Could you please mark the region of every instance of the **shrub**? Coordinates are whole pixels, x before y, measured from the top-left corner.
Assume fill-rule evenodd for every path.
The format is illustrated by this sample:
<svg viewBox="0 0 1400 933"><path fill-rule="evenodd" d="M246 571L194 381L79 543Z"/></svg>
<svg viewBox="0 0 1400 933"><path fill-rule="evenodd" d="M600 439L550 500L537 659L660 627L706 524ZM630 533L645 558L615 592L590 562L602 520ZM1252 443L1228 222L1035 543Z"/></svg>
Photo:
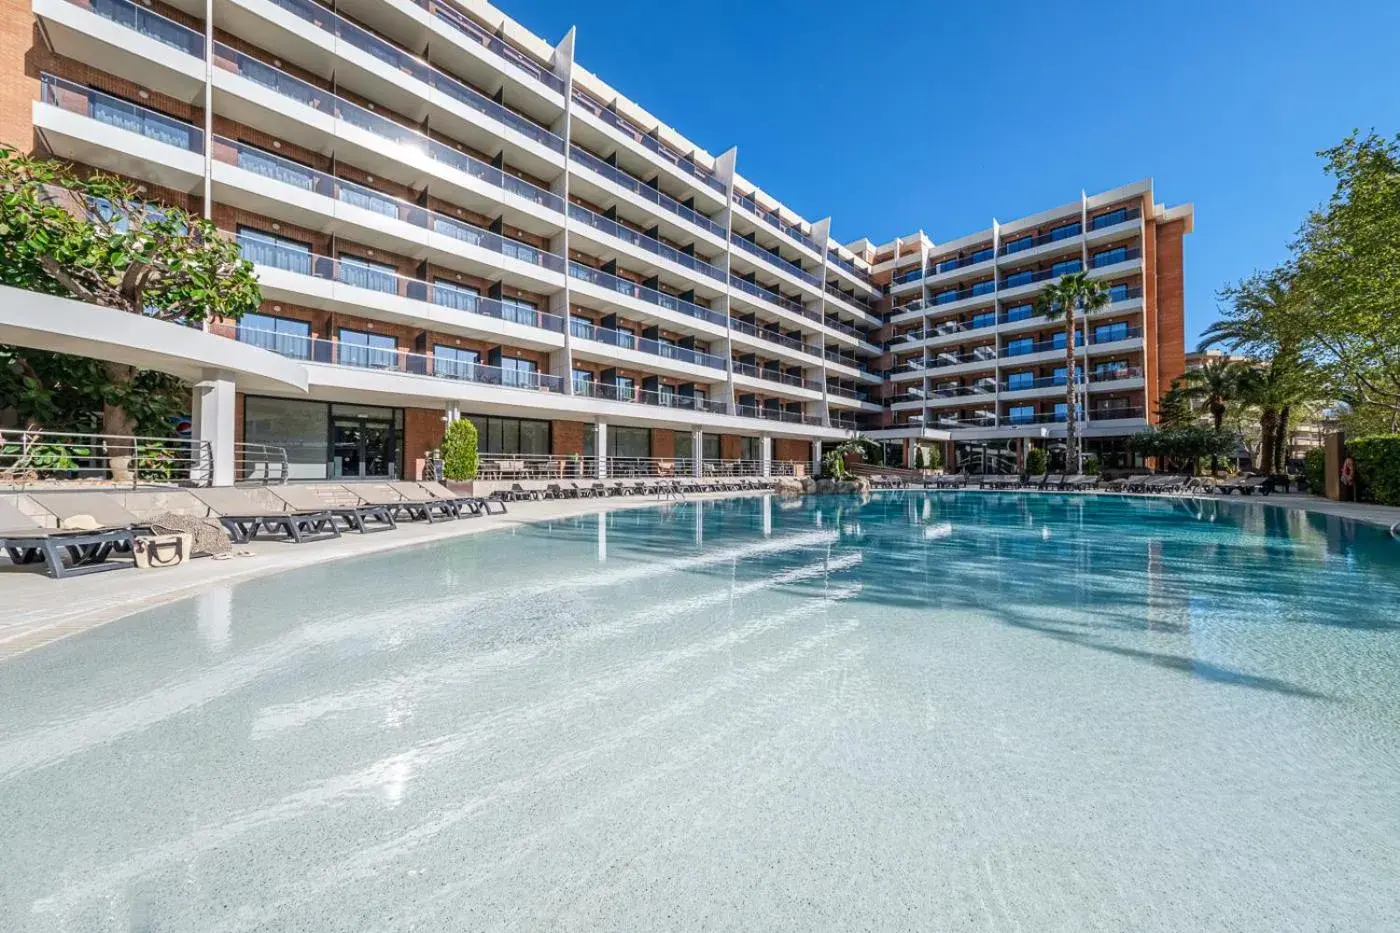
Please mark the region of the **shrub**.
<svg viewBox="0 0 1400 933"><path fill-rule="evenodd" d="M1315 495L1325 495L1325 470L1326 456L1324 448L1318 447L1307 451L1304 460L1304 471L1309 491Z"/></svg>
<svg viewBox="0 0 1400 933"><path fill-rule="evenodd" d="M919 447L922 452L924 468L933 470L940 469L943 465L943 461L941 448L935 447Z"/></svg>
<svg viewBox="0 0 1400 933"><path fill-rule="evenodd" d="M448 423L442 447L445 477L454 480L472 480L477 473L479 464L478 451L478 432L473 422L463 417Z"/></svg>
<svg viewBox="0 0 1400 933"><path fill-rule="evenodd" d="M1026 453L1026 470L1029 475L1041 475L1045 474L1047 467L1047 455L1046 451L1040 448L1033 448Z"/></svg>
<svg viewBox="0 0 1400 933"><path fill-rule="evenodd" d="M1090 454L1085 457L1081 467L1082 473L1086 475L1098 475L1100 471L1100 463L1097 456Z"/></svg>
<svg viewBox="0 0 1400 933"><path fill-rule="evenodd" d="M1359 438L1348 442L1347 449L1348 455L1354 460L1358 499L1385 505L1400 505L1400 433Z"/></svg>

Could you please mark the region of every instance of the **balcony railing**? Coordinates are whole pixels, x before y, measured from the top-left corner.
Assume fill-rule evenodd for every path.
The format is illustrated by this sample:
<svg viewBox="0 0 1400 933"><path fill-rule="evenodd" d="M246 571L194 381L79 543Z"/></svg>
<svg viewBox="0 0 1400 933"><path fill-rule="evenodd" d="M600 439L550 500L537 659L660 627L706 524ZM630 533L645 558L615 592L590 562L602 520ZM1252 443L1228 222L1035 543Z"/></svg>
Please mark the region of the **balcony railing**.
<svg viewBox="0 0 1400 933"><path fill-rule="evenodd" d="M920 280L924 277L924 270L920 267L907 272L899 274L893 277L891 284L896 286Z"/></svg>
<svg viewBox="0 0 1400 933"><path fill-rule="evenodd" d="M1141 255L1141 250L1135 247L1129 248L1121 247L1096 254L1091 257L1091 268L1101 268L1138 259Z"/></svg>
<svg viewBox="0 0 1400 933"><path fill-rule="evenodd" d="M869 401L868 393L838 385L828 383L826 387L826 392L830 395L861 401Z"/></svg>
<svg viewBox="0 0 1400 933"><path fill-rule="evenodd" d="M220 46L217 64L224 69L234 72L302 105L342 120L397 146L422 154L441 164L551 210L563 212L564 202L559 196L414 130L225 46Z"/></svg>
<svg viewBox="0 0 1400 933"><path fill-rule="evenodd" d="M821 348L772 330L759 327L748 322L730 317L730 326L733 330L801 352L817 355L821 355Z"/></svg>
<svg viewBox="0 0 1400 933"><path fill-rule="evenodd" d="M996 357L995 348L988 346L979 348L973 351L961 354L950 352L938 353L929 361L928 369L936 369L977 362L993 362Z"/></svg>
<svg viewBox="0 0 1400 933"><path fill-rule="evenodd" d="M628 280L572 261L569 265L569 274L580 280L588 282L602 288L700 320L723 327L727 325L727 316L718 312Z"/></svg>
<svg viewBox="0 0 1400 933"><path fill-rule="evenodd" d="M1070 240L1078 236L1083 232L1080 224L1076 222L1055 229L1040 235L1018 237L1001 245L1000 255L1010 255L1050 243Z"/></svg>
<svg viewBox="0 0 1400 933"><path fill-rule="evenodd" d="M694 178L721 195L726 191L725 185L691 159L676 152L655 137L615 111L575 87L573 94L573 101L603 121L636 141L642 146L677 168L680 172Z"/></svg>
<svg viewBox="0 0 1400 933"><path fill-rule="evenodd" d="M1063 423L1067 420L1065 411L1054 412L1008 413L1001 417L1001 426L1020 426L1052 423ZM1095 421L1127 419L1138 419L1143 417L1143 408L1096 408L1089 410L1087 419L1081 414L1080 420Z"/></svg>
<svg viewBox="0 0 1400 933"><path fill-rule="evenodd" d="M821 285L820 279L804 270L799 266L766 249L755 242L737 234L732 234L731 241L746 252L761 259L774 268L795 276L813 286Z"/></svg>
<svg viewBox="0 0 1400 933"><path fill-rule="evenodd" d="M709 399L703 396L687 395L675 390L669 391L643 390L633 386L589 380L581 380L574 383L574 395L604 400L648 405L681 410L726 414L729 408L725 403Z"/></svg>
<svg viewBox="0 0 1400 933"><path fill-rule="evenodd" d="M736 360L733 364L734 373L749 377L817 391L821 391L822 385L820 381L809 379L783 372L779 369L771 367L762 367L752 364L740 362Z"/></svg>
<svg viewBox="0 0 1400 933"><path fill-rule="evenodd" d="M814 252L821 253L821 247L799 228L786 222L777 214L763 210L751 196L742 195L735 191L732 199L750 214L759 219L772 228L781 232L793 240L806 246Z"/></svg>
<svg viewBox="0 0 1400 933"><path fill-rule="evenodd" d="M648 338L640 338L630 332L602 327L578 318L570 318L570 331L572 335L581 339L595 341L619 348L633 350L672 360L724 370L725 366L723 358L715 355Z"/></svg>
<svg viewBox="0 0 1400 933"><path fill-rule="evenodd" d="M981 296L992 297L995 292L994 284L990 282L976 284L966 289L951 289L935 294L932 298L932 304L936 306L949 304L954 302Z"/></svg>
<svg viewBox="0 0 1400 933"><path fill-rule="evenodd" d="M1141 208L1133 208L1121 208L1090 219L1089 224L1089 230L1098 230L1141 218Z"/></svg>
<svg viewBox="0 0 1400 933"><path fill-rule="evenodd" d="M669 246L654 238L638 232L624 225L601 216L579 205L570 203L569 208L569 217L599 231L632 244L644 250L714 279L723 282L725 277L723 270L703 260Z"/></svg>
<svg viewBox="0 0 1400 933"><path fill-rule="evenodd" d="M604 177L666 211L706 231L723 238L726 234L725 228L704 215L679 203L654 187L643 182L619 168L573 144L570 150L572 162L583 165L591 171Z"/></svg>
<svg viewBox="0 0 1400 933"><path fill-rule="evenodd" d="M747 294L763 299L790 312L820 323L822 318L819 313L808 309L804 306L783 296L776 292L742 278L732 273L729 278L731 284Z"/></svg>
<svg viewBox="0 0 1400 933"><path fill-rule="evenodd" d="M493 119L561 154L565 151L563 139L529 118L498 103L485 94L445 73L311 0L270 0L277 6L425 84L469 108ZM224 55L224 47L219 47L219 54Z"/></svg>
<svg viewBox="0 0 1400 933"><path fill-rule="evenodd" d="M513 240L364 186L322 172L233 140L217 136L214 149L214 158L274 181L317 194L396 220L410 224L513 259L561 273L564 268L562 257L518 241Z"/></svg>
<svg viewBox="0 0 1400 933"><path fill-rule="evenodd" d="M872 312L869 302L854 295L845 292L834 286L830 283L824 283L824 289L827 294L844 301L858 308L868 314Z"/></svg>
<svg viewBox="0 0 1400 933"><path fill-rule="evenodd" d="M990 248L984 250L980 250L968 256L952 258L931 263L930 275L937 275L990 261L994 256Z"/></svg>
<svg viewBox="0 0 1400 933"><path fill-rule="evenodd" d="M746 417L751 417L780 422L816 426L822 425L821 416L789 411L787 409L753 405L738 405L735 410L738 415Z"/></svg>
<svg viewBox="0 0 1400 933"><path fill-rule="evenodd" d="M44 72L41 76L41 101L68 112L91 118L117 128L138 134L149 139L195 153L204 153L203 131L184 122L106 94L57 77Z"/></svg>
<svg viewBox="0 0 1400 933"><path fill-rule="evenodd" d="M242 256L255 264L431 304L449 309L563 333L563 320L561 316L517 304L484 297L448 282L431 282L408 277L352 261L338 260L246 235L234 235Z"/></svg>
<svg viewBox="0 0 1400 933"><path fill-rule="evenodd" d="M494 366L402 350L395 347L381 347L251 328L236 324L220 323L212 326L213 332L286 356L314 363L437 378L517 389L556 392L564 390L562 377L532 371Z"/></svg>
<svg viewBox="0 0 1400 933"><path fill-rule="evenodd" d="M501 58L536 81L562 95L565 86L563 79L524 53L492 35L482 26L452 7L432 0L413 0L417 4L469 39L489 49Z"/></svg>
<svg viewBox="0 0 1400 933"><path fill-rule="evenodd" d="M827 254L828 261L834 264L854 277L868 284L870 283L869 275L858 267L851 261L846 259L834 250L828 249Z"/></svg>
<svg viewBox="0 0 1400 933"><path fill-rule="evenodd" d="M132 30L141 35L202 60L204 56L204 37L202 33L127 0L93 0L86 2L79 0L68 0L74 4L112 22Z"/></svg>
<svg viewBox="0 0 1400 933"><path fill-rule="evenodd" d="M1062 268L1058 266L1047 269L1019 272L1003 277L999 288L1006 289L1014 288L1041 282L1075 272L1081 271L1081 263L1076 260Z"/></svg>

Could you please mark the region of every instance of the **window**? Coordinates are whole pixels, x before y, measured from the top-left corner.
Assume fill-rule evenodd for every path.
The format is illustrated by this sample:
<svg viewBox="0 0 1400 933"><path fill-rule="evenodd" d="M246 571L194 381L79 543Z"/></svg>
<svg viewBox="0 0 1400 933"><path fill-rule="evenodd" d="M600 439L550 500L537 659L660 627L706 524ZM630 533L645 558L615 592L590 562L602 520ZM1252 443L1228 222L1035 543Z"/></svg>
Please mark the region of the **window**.
<svg viewBox="0 0 1400 933"><path fill-rule="evenodd" d="M486 455L548 455L550 451L550 423L546 421L471 415L470 419L477 427L481 454Z"/></svg>
<svg viewBox="0 0 1400 933"><path fill-rule="evenodd" d="M526 388L535 388L538 384L538 366L533 360L502 356L500 362L502 385L511 387Z"/></svg>
<svg viewBox="0 0 1400 933"><path fill-rule="evenodd" d="M282 355L299 359L309 359L311 346L310 326L307 322L257 313L248 313L238 323L237 336L238 340Z"/></svg>
<svg viewBox="0 0 1400 933"><path fill-rule="evenodd" d="M595 376L591 371L578 369L572 370L572 381L574 394L585 396L592 396Z"/></svg>
<svg viewBox="0 0 1400 933"><path fill-rule="evenodd" d="M1051 241L1057 241L1078 235L1081 231L1081 226L1079 222L1073 222L1050 230L1050 237Z"/></svg>
<svg viewBox="0 0 1400 933"><path fill-rule="evenodd" d="M433 283L433 303L465 312L474 312L478 311L479 291L475 288L452 283L436 279Z"/></svg>
<svg viewBox="0 0 1400 933"><path fill-rule="evenodd" d="M437 344L433 350L434 357L433 374L440 377L470 380L474 379L477 364L480 362L480 355L476 350Z"/></svg>
<svg viewBox="0 0 1400 933"><path fill-rule="evenodd" d="M684 460L690 460L694 457L693 444L693 434L688 431L677 431L675 435L675 451L677 459ZM720 439L718 435L705 432L702 436L702 448L701 455L703 460L718 460L720 455Z"/></svg>
<svg viewBox="0 0 1400 933"><path fill-rule="evenodd" d="M1011 356L1021 355L1033 352L1033 340L1029 337L1024 337L1011 340L1006 347L1005 356Z"/></svg>
<svg viewBox="0 0 1400 933"><path fill-rule="evenodd" d="M1035 419L1035 411L1034 406L1028 405L1022 406L1013 406L1008 413L1008 420L1010 424L1016 425L1033 423Z"/></svg>
<svg viewBox="0 0 1400 933"><path fill-rule="evenodd" d="M381 369L395 369L397 360L397 341L391 336L341 328L338 332L339 352L339 362L344 365Z"/></svg>
<svg viewBox="0 0 1400 933"><path fill-rule="evenodd" d="M651 429L631 427L610 426L608 430L608 454L609 458L632 459L644 459L651 457Z"/></svg>
<svg viewBox="0 0 1400 933"><path fill-rule="evenodd" d="M236 238L242 257L256 263L302 274L310 274L312 262L310 244L268 233L239 224L236 233Z"/></svg>
<svg viewBox="0 0 1400 933"><path fill-rule="evenodd" d="M1034 272L1027 270L1014 273L1006 277L1003 286L1009 288L1033 282Z"/></svg>
<svg viewBox="0 0 1400 933"><path fill-rule="evenodd" d="M1035 380L1034 374L1029 371L1010 373L1006 378L1006 388L1013 391L1033 388Z"/></svg>
<svg viewBox="0 0 1400 933"><path fill-rule="evenodd" d="M1055 332L1051 339L1051 349L1065 349L1065 336L1064 331L1060 330ZM1076 329L1075 334L1075 346L1082 346L1084 342L1084 332Z"/></svg>
<svg viewBox="0 0 1400 933"><path fill-rule="evenodd" d="M1108 291L1110 302L1116 302L1126 300L1129 296L1129 287L1125 284L1117 284L1110 287Z"/></svg>
<svg viewBox="0 0 1400 933"><path fill-rule="evenodd" d="M1028 235L1006 243L1003 251L1007 254L1015 253L1030 248L1033 244L1033 237Z"/></svg>
<svg viewBox="0 0 1400 933"><path fill-rule="evenodd" d="M935 304L945 304L957 300L958 294L957 289L951 289L937 294L933 299Z"/></svg>
<svg viewBox="0 0 1400 933"><path fill-rule="evenodd" d="M329 406L323 402L257 397L245 396L243 408L243 437L249 444L263 444L286 449L290 477L294 479L326 479L329 458Z"/></svg>
<svg viewBox="0 0 1400 933"><path fill-rule="evenodd" d="M990 247L978 250L972 254L969 260L969 264L974 263L978 263L993 258L994 250Z"/></svg>
<svg viewBox="0 0 1400 933"><path fill-rule="evenodd" d="M1092 219L1090 224L1091 228L1096 230L1115 225L1124 222L1129 219L1127 208L1120 208L1099 216Z"/></svg>
<svg viewBox="0 0 1400 933"><path fill-rule="evenodd" d="M979 328L991 326L996 323L995 313L991 311L975 314L970 321L970 328Z"/></svg>
<svg viewBox="0 0 1400 933"><path fill-rule="evenodd" d="M1067 407L1066 403L1060 402L1055 404L1053 417L1056 422L1064 422L1066 418ZM1076 419L1080 421L1084 420L1084 410L1082 404L1076 403Z"/></svg>
<svg viewBox="0 0 1400 933"><path fill-rule="evenodd" d="M1096 326L1094 330L1094 343L1100 343L1127 339L1129 335L1127 322L1118 322Z"/></svg>
<svg viewBox="0 0 1400 933"><path fill-rule="evenodd" d="M1033 314L1033 305L1029 304L1022 304L1009 308L1005 313L1005 322L1014 322L1024 320L1030 318Z"/></svg>
<svg viewBox="0 0 1400 933"><path fill-rule="evenodd" d="M1093 266L1100 267L1126 261L1128 258L1128 251L1126 247L1119 247L1114 249L1109 250L1095 254L1093 258Z"/></svg>
<svg viewBox="0 0 1400 933"><path fill-rule="evenodd" d="M1115 378L1120 374L1126 375L1128 368L1127 362L1122 361L1110 361L1096 364L1094 371L1095 376L1099 378Z"/></svg>
<svg viewBox="0 0 1400 933"><path fill-rule="evenodd" d="M337 277L339 281L352 286L396 295L398 278L396 267L390 264L375 262L350 255L342 254L337 261Z"/></svg>
<svg viewBox="0 0 1400 933"><path fill-rule="evenodd" d="M538 326L538 308L534 303L517 298L501 298L502 319L517 323L532 326Z"/></svg>
<svg viewBox="0 0 1400 933"><path fill-rule="evenodd" d="M622 376L616 376L614 384L616 392L617 399L621 401L632 401L635 396L635 381L632 377Z"/></svg>
<svg viewBox="0 0 1400 933"><path fill-rule="evenodd" d="M1053 369L1052 381L1054 385L1061 386L1065 385L1066 381L1066 369L1063 365ZM1076 375L1081 382L1083 378L1083 371L1081 367L1075 366Z"/></svg>
<svg viewBox="0 0 1400 933"><path fill-rule="evenodd" d="M1081 271L1083 267L1080 259L1073 259L1055 263L1051 269L1052 276L1059 276Z"/></svg>
<svg viewBox="0 0 1400 933"><path fill-rule="evenodd" d="M760 439L756 437L741 437L741 459L745 460L756 461L760 459Z"/></svg>
<svg viewBox="0 0 1400 933"><path fill-rule="evenodd" d="M980 295L992 292L995 288L995 281L992 279L988 279L973 284L971 288L971 295Z"/></svg>
<svg viewBox="0 0 1400 933"><path fill-rule="evenodd" d="M315 190L317 186L317 173L312 169L285 158L271 155L245 145L237 145L237 167L281 183L307 190Z"/></svg>
<svg viewBox="0 0 1400 933"><path fill-rule="evenodd" d="M673 407L675 402L675 392L674 387L666 384L659 384L657 390L659 404L665 407Z"/></svg>

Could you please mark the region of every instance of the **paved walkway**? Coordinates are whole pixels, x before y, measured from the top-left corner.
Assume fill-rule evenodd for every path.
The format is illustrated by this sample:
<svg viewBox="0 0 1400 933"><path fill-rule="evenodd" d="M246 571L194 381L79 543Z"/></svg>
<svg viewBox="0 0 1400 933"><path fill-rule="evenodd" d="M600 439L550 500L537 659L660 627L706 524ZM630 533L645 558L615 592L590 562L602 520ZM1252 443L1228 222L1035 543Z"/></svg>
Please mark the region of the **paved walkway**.
<svg viewBox="0 0 1400 933"><path fill-rule="evenodd" d="M616 510L655 506L661 501L653 497L540 501L513 503L509 514L447 522L401 524L396 531L365 535L347 534L335 540L296 545L287 542L257 541L247 547L254 555L221 561L202 559L166 571L136 572L116 571L56 581L31 569L0 563L0 660L115 620L140 610L193 595L211 584L232 582L348 557L429 544L441 540L529 523ZM1388 528L1400 521L1400 508L1337 502L1302 494L1276 494L1266 497L1229 497L1228 501L1298 508ZM754 495L758 493L722 493L689 496L691 501ZM1218 501L1226 497L1198 497Z"/></svg>
<svg viewBox="0 0 1400 933"><path fill-rule="evenodd" d="M56 581L32 569L0 562L0 662L4 659L151 607L194 595L212 584L233 582L349 557L434 543L442 540L530 523L616 510L656 506L664 501L652 496L620 498L512 502L509 514L431 523L403 522L393 531L363 535L349 533L337 538L298 545L284 541L256 541L244 546L253 556L216 561L205 557L168 570L137 572L124 569ZM750 496L757 492L687 495L687 501Z"/></svg>

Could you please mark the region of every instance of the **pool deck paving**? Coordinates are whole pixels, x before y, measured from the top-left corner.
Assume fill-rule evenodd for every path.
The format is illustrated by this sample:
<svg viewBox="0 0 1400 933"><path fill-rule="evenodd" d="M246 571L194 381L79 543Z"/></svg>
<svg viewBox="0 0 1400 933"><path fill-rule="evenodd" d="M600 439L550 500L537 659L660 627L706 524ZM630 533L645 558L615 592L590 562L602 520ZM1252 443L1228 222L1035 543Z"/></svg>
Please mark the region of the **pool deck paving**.
<svg viewBox="0 0 1400 933"><path fill-rule="evenodd" d="M345 558L424 545L471 534L602 512L656 506L668 501L651 496L512 502L509 513L454 521L401 523L396 531L363 535L348 533L336 539L296 544L284 541L258 540L240 548L250 554L224 560L198 559L168 570L136 572L125 567L111 572L54 580L30 567L16 567L0 561L0 661L155 606L194 595L212 585L230 583ZM1230 501L1297 508L1384 528L1394 528L1400 521L1400 508L1332 501L1304 494L1276 494L1266 497L1230 497ZM756 492L693 494L686 501L702 501L761 495ZM1222 500L1221 496L1205 496L1209 500Z"/></svg>

